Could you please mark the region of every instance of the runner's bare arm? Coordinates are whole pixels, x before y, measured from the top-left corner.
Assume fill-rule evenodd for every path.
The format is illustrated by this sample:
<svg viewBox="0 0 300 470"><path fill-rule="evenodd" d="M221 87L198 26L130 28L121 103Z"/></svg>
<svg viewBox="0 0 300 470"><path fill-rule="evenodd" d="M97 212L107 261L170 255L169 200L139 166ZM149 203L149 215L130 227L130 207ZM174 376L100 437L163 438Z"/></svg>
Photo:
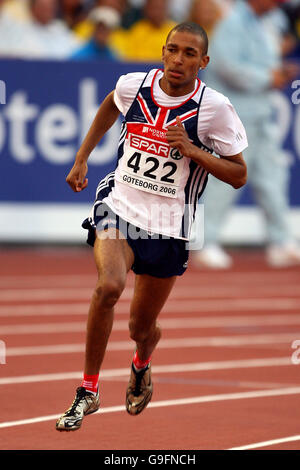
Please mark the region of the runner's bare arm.
<svg viewBox="0 0 300 470"><path fill-rule="evenodd" d="M200 165L211 174L222 181L231 185L236 189L243 186L247 180L247 168L241 152L237 155L216 157L192 144L189 139L184 127L177 116L177 126L169 126L166 137L171 147L175 147L184 155L190 158Z"/></svg>
<svg viewBox="0 0 300 470"><path fill-rule="evenodd" d="M106 132L110 129L117 119L120 113L114 102L114 90L108 94L101 104L89 130L76 155L75 162L71 170L66 179L67 182L73 190L73 191L78 192L84 189L88 183L86 176L88 168L87 163L89 156Z"/></svg>

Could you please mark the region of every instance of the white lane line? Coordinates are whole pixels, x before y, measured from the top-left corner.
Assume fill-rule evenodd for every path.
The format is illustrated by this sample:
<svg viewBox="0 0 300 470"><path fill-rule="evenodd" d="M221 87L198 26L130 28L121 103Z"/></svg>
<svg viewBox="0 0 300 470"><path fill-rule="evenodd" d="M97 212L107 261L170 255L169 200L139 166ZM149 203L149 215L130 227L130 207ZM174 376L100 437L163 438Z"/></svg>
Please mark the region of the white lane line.
<svg viewBox="0 0 300 470"><path fill-rule="evenodd" d="M218 361L214 361L195 363L190 363L163 365L153 365L152 369L154 374L178 373L181 372L185 373L189 372L234 369L245 369L249 368L289 366L292 365L290 357L279 357L277 358L263 358L238 360ZM39 374L24 376L17 376L0 378L0 385L4 385L26 383L33 383L63 380L82 379L82 371L77 371L75 372L52 373L46 374ZM128 367L124 368L100 370L100 379L128 376Z"/></svg>
<svg viewBox="0 0 300 470"><path fill-rule="evenodd" d="M290 436L288 437L275 439L256 443L228 449L226 450L247 450L264 447L281 444L282 443L291 442L300 440L300 435L293 435L295 436Z"/></svg>
<svg viewBox="0 0 300 470"><path fill-rule="evenodd" d="M208 347L229 347L253 345L270 345L274 346L277 344L290 343L300 338L300 332L296 332L290 333L268 334L255 335L226 336L178 338L170 339L162 339L159 343L157 347L161 349L195 348ZM85 343L74 343L72 344L61 344L37 346L11 347L6 348L6 357L10 357L34 355L53 354L78 353L85 351ZM112 341L108 343L107 351L124 351L134 349L134 341Z"/></svg>
<svg viewBox="0 0 300 470"><path fill-rule="evenodd" d="M297 283L279 287L272 285L259 285L254 287L252 286L235 286L229 285L220 287L213 284L207 287L199 286L185 286L175 287L171 293L169 298L217 298L221 297L230 298L230 297L237 298L243 298L249 296L255 297L260 295L264 297L268 295L276 296L291 296L300 297L299 284Z"/></svg>
<svg viewBox="0 0 300 470"><path fill-rule="evenodd" d="M211 300L203 300L199 299L198 301L194 300L168 300L166 306L166 311L178 312L195 311L203 312L216 311L222 312L225 311L238 311L243 310L247 311L258 310L292 310L300 308L300 298L269 298L256 299L250 298L245 298L241 299L233 299Z"/></svg>
<svg viewBox="0 0 300 470"><path fill-rule="evenodd" d="M250 283L254 284L267 283L273 283L277 282L281 285L295 281L299 275L299 267L294 267L291 271L274 268L269 269L269 270L253 271L247 269L243 271L218 270L216 269L212 270L208 269L202 271L200 270L188 271L184 278L183 278L178 281L182 284L186 283L189 285L195 286L199 285L199 281L205 284L210 284L213 280L217 285L219 282L230 283L245 283L246 285ZM189 277L188 283L187 281L187 277Z"/></svg>
<svg viewBox="0 0 300 470"><path fill-rule="evenodd" d="M161 379L156 378L156 383L167 383L171 385L169 386L184 384L188 386L195 386L193 385L205 386L207 385L216 388L216 390L221 389L225 389L230 387L237 390L242 389L248 390L269 389L273 389L283 387L294 387L299 385L295 383L286 382L284 383L267 382L241 381L237 380L208 378L192 377L183 377L173 376L169 378L169 379L165 377ZM102 381L124 383L128 383L128 373L126 377L102 378ZM82 375L81 378L82 381Z"/></svg>
<svg viewBox="0 0 300 470"><path fill-rule="evenodd" d="M38 304L22 305L14 305L0 306L0 317L27 316L45 316L52 315L50 316L59 315L87 315L89 306L89 302L75 302L77 303L49 304L44 304L36 305ZM127 310L128 313L128 307Z"/></svg>
<svg viewBox="0 0 300 470"><path fill-rule="evenodd" d="M288 325L296 325L300 324L300 315L294 314L290 315L286 315L250 316L209 317L193 318L162 318L159 322L164 329L185 329L204 328L227 327L238 327ZM86 328L86 321L81 322L73 322L26 324L16 324L0 326L0 335L6 335L45 334L71 332L83 332ZM124 320L115 320L113 327L113 331L128 331L128 321Z"/></svg>
<svg viewBox="0 0 300 470"><path fill-rule="evenodd" d="M82 287L85 283L88 287L94 284L98 276L95 271L95 274L69 275L54 275L32 276L0 276L0 288L35 288L40 287L45 288L54 287L74 287L78 285Z"/></svg>
<svg viewBox="0 0 300 470"><path fill-rule="evenodd" d="M7 301L5 302L14 301L41 300L62 299L75 299L90 298L94 288L90 287L88 288L76 288L46 289L48 288L40 289L12 289L0 291L0 301Z"/></svg>
<svg viewBox="0 0 300 470"><path fill-rule="evenodd" d="M181 298L188 299L197 298L195 299L206 298L243 298L246 296L256 297L254 296L265 296L269 295L282 297L287 296L300 297L299 287L298 284L290 284L285 286L281 286L279 291L278 286L264 284L255 287L247 286L217 286L213 285L209 286L175 286L169 297L171 299L176 299ZM49 286L42 288L30 288L26 289L14 288L0 290L0 301L7 302L25 300L36 300L59 299L64 298L64 293L66 299L79 298L90 298L95 282L85 287L82 282L79 287L73 286L65 286L61 285L56 287L49 288ZM134 292L134 288L126 287L122 295L123 300L130 300Z"/></svg>
<svg viewBox="0 0 300 470"><path fill-rule="evenodd" d="M276 286L264 284L254 288L247 286L237 287L239 286L217 286L213 285L209 286L188 286L176 285L170 295L170 299L183 298L189 298L214 297L233 297L235 301L237 297L244 297L247 295L253 297L253 295L282 295L296 296L296 300L299 293L298 284L281 286L279 291ZM62 299L72 300L81 299L90 299L95 283L87 287L78 286L70 287L65 287L61 285L59 287L29 288L22 289L18 288L0 289L0 301L4 302L27 301L36 301ZM129 300L133 297L134 288L127 286L122 294L121 299Z"/></svg>
<svg viewBox="0 0 300 470"><path fill-rule="evenodd" d="M182 286L185 282L188 276L191 281L186 284L193 284L193 279L198 278L194 285L198 286L198 280L206 284L210 284L211 280L217 280L222 279L223 284L229 282L261 283L262 281L265 283L270 282L272 283L278 281L281 287L285 281L288 284L296 278L298 274L297 272L283 272L280 270L268 269L270 270L250 271L252 270L242 271L226 271L218 272L217 270L193 271L187 271L184 280L178 280ZM74 282L80 285L84 282L94 282L96 278L96 271L95 274L59 274L38 276L32 275L20 276L22 275L2 276L0 274L0 287L30 286L35 287L38 285L48 286L52 283L60 287L64 282L68 284Z"/></svg>
<svg viewBox="0 0 300 470"><path fill-rule="evenodd" d="M190 293L185 288L185 293L174 292L170 296L169 301L180 300L187 302L189 301L201 303L202 308L213 309L221 309L222 304L232 305L237 308L243 307L249 303L257 308L267 306L279 302L282 308L300 308L300 297L287 298L283 297L259 298L248 297L247 299L243 294L242 298L236 298L236 294L233 299L205 299L201 298L201 291ZM71 300L75 301L78 299L85 300L90 300L94 289L86 288L79 288L77 289L41 289L26 291L12 292L7 290L0 292L0 302L17 302L57 300ZM124 291L120 300L131 301L133 295L128 291Z"/></svg>
<svg viewBox="0 0 300 470"><path fill-rule="evenodd" d="M287 388L283 388L271 390L262 390L246 392L221 394L204 396L199 396L179 399L155 401L149 404L148 408L152 409L153 408L188 405L222 401L235 400L249 399L270 397L294 395L300 394L300 387L291 387ZM4 422L0 423L0 429L21 425L25 425L54 420L62 413L58 413L54 415L43 416L15 421ZM94 415L98 414L118 412L121 411L125 411L124 405L115 406L103 408L97 411Z"/></svg>
<svg viewBox="0 0 300 470"><path fill-rule="evenodd" d="M204 313L207 312L245 311L271 311L294 310L300 310L300 299L292 298L276 298L248 299L244 299L196 300L185 300L181 299L175 300L168 300L162 311L166 313L199 312ZM0 317L18 316L63 315L76 315L87 314L89 305L89 302L79 303L73 303L38 305L28 305L0 306ZM116 305L116 313L121 314L129 314L129 303L123 300Z"/></svg>

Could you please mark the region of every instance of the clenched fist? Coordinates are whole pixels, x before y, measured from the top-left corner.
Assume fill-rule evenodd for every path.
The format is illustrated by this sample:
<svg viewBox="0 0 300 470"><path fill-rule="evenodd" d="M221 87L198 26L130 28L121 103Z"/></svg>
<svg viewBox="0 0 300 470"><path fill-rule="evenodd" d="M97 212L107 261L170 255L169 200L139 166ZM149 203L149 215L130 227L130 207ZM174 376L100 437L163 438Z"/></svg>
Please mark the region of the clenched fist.
<svg viewBox="0 0 300 470"><path fill-rule="evenodd" d="M75 161L75 163L71 170L66 179L66 181L70 186L74 192L79 192L86 188L88 184L88 179L86 178L87 170L88 172L88 167L86 162L80 163L76 163Z"/></svg>
<svg viewBox="0 0 300 470"><path fill-rule="evenodd" d="M170 146L178 149L181 154L189 158L192 152L193 145L190 140L186 131L181 121L179 116L177 116L176 119L177 124L175 125L169 126L166 135L167 140Z"/></svg>

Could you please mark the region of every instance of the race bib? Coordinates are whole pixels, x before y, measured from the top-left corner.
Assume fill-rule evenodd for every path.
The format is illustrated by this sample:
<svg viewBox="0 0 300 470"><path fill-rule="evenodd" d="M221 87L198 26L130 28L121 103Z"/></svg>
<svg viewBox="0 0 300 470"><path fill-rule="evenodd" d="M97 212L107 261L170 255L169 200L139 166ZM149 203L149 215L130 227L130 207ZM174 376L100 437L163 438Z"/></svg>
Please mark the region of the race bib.
<svg viewBox="0 0 300 470"><path fill-rule="evenodd" d="M119 171L116 177L121 182L137 189L158 195L173 198L177 198L179 189L181 177L184 165L184 158L176 148L171 148L168 143L162 140L154 139L141 135L130 133L127 138L124 144L124 153L119 163Z"/></svg>

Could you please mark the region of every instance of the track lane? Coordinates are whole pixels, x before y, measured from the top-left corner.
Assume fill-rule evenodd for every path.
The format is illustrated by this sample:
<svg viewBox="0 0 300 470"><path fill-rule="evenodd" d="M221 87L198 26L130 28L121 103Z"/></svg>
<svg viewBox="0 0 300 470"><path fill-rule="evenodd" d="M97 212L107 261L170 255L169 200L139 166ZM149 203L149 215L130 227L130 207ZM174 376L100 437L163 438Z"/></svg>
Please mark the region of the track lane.
<svg viewBox="0 0 300 470"><path fill-rule="evenodd" d="M141 416L134 418L122 412L109 413L89 417L88 426L78 432L63 436L56 432L50 421L0 430L1 448L72 449L223 449L297 434L295 410L299 399L297 395L266 397L218 402L199 403L147 409ZM200 319L204 317L231 318L249 317L251 325L235 324L219 325L166 329L164 339L199 337L203 341L209 338L252 337L264 334L290 335L276 343L270 335L268 343L205 346L180 348L180 357L175 348L158 348L154 358L155 365L192 362L214 361L263 358L288 359L292 351L290 338L298 339L298 322L288 324L263 324L264 318L285 314L288 318L299 313L299 268L276 270L268 269L258 253L236 255L236 267L228 272L199 272L192 266L175 287L174 295L168 303L168 310L161 316L166 320L181 318ZM27 250L3 255L0 251L1 266L6 268L0 277L0 320L2 325L57 323L85 322L88 301L85 297L91 289L95 273L91 252L87 250ZM253 392L265 385L267 392L276 388L300 386L297 365L288 364L280 366L191 371L156 375L154 401L174 400L192 396L206 396ZM59 408L63 411L72 399L78 380L71 380L0 385L0 390L7 396L5 411L8 420L39 415L43 417L48 410L56 413ZM33 374L42 370L49 373L78 370L83 358L83 352L44 356L8 357L10 363L0 367L1 378ZM84 342L84 332L43 333L14 335L12 330L5 338L10 347L55 344ZM103 407L120 406L126 385L126 376L102 379ZM129 350L108 352L103 365L106 369L128 367L132 354ZM64 298L61 291L69 289L69 297L77 286L86 290L81 301L82 292L77 294L78 301L72 302L82 310L70 315L70 300ZM127 299L122 300L116 320L123 322L128 314L130 291L134 283L131 274L128 279ZM126 331L113 331L111 341L127 341ZM62 311L60 315L53 314L57 301L54 290L58 291ZM295 448L297 441L278 444L276 448ZM13 287L10 283L15 273L19 273ZM143 431L143 440L137 432L137 424ZM49 314L41 313L47 306ZM18 291L18 301L12 291ZM255 324L255 316L262 320ZM33 288L35 299L30 296ZM22 307L28 314L22 315Z"/></svg>

